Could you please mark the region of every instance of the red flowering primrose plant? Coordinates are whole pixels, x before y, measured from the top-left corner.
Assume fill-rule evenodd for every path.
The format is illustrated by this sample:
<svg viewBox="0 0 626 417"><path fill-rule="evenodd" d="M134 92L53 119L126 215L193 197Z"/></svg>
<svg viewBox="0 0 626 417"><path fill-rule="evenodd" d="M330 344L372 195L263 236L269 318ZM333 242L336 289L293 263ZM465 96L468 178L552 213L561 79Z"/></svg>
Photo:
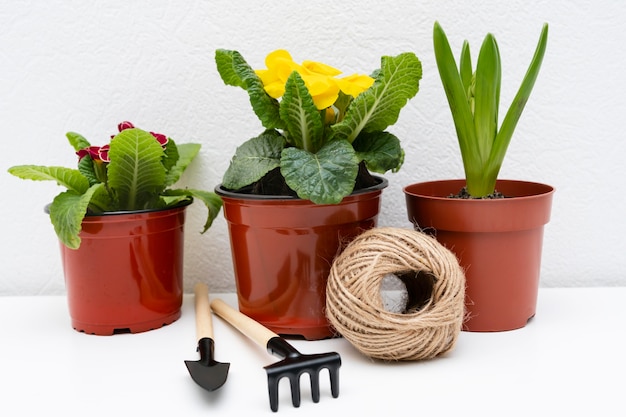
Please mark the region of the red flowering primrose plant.
<svg viewBox="0 0 626 417"><path fill-rule="evenodd" d="M208 230L221 208L223 202L215 193L192 189L174 189L169 187L176 183L199 151L201 145L192 143L177 144L165 135L135 128L129 121L118 124L119 133L111 137L110 143L100 146L93 146L80 134L72 132L66 134L78 157L78 169L54 166L21 165L9 168L9 173L22 179L54 181L68 189L56 196L49 207L51 221L61 242L70 248L77 249L80 245L79 234L83 218L88 214L99 214L113 212L168 208L196 198L204 203L208 210L208 216L202 232Z"/></svg>

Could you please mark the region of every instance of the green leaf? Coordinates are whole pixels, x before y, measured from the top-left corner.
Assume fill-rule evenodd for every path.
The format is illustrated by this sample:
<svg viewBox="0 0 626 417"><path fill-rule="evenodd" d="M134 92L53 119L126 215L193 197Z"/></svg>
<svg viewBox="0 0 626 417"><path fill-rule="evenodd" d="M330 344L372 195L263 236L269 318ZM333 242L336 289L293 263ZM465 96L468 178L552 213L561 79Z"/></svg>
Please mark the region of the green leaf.
<svg viewBox="0 0 626 417"><path fill-rule="evenodd" d="M300 198L310 200L316 204L336 204L353 191L358 170L359 159L350 143L338 140L327 143L315 154L294 147L286 148L282 151L281 166L281 172L288 186L296 192Z"/></svg>
<svg viewBox="0 0 626 417"><path fill-rule="evenodd" d="M465 42L461 57L461 70L457 69L446 35L439 24L435 22L433 33L434 48L438 68L454 121L466 176L467 190L473 197L480 197L493 193L497 177L514 130L532 90L542 62L547 43L548 25L544 24L534 56L522 83L499 129L497 128L501 77L501 62L497 44L492 34L487 35L481 48L474 80L473 97L468 97L472 87L467 88L468 72L472 70L469 55L469 45ZM474 100L474 111L469 105Z"/></svg>
<svg viewBox="0 0 626 417"><path fill-rule="evenodd" d="M162 160L165 169L166 175L166 186L173 184L178 178L175 173L170 174L171 170L175 167L180 157L178 147L174 141L170 137L164 150L164 154ZM180 176L180 171L177 175Z"/></svg>
<svg viewBox="0 0 626 417"><path fill-rule="evenodd" d="M466 93L468 92L472 83L473 73L473 69L471 61L470 47L469 43L466 39L463 44L460 59L460 70L459 70L463 86Z"/></svg>
<svg viewBox="0 0 626 417"><path fill-rule="evenodd" d="M203 202L208 211L207 219L201 233L205 233L210 227L220 211L223 203L220 197L215 193L201 190L191 189L174 189L172 190L167 190L165 193L166 196L183 196L186 198L193 198ZM181 200L168 201L168 206L176 204Z"/></svg>
<svg viewBox="0 0 626 417"><path fill-rule="evenodd" d="M540 69L544 57L547 44L548 32L548 24L544 24L531 62L517 93L512 102L505 116L495 139L485 170L485 182L495 185L496 180L514 131L532 91Z"/></svg>
<svg viewBox="0 0 626 417"><path fill-rule="evenodd" d="M224 83L227 85L238 87L246 89L246 84L235 69L235 58L238 62L245 61L239 52L222 49L217 49L215 52L215 60L218 71Z"/></svg>
<svg viewBox="0 0 626 417"><path fill-rule="evenodd" d="M183 173L199 152L201 145L193 143L187 143L183 144L175 145L176 153L176 161L174 165L170 167L166 166L167 172L165 184L167 186L174 184L179 180ZM170 145L173 141L170 140L166 147L166 156L168 156L167 160L173 160L168 152L173 152L170 149Z"/></svg>
<svg viewBox="0 0 626 417"><path fill-rule="evenodd" d="M361 131L382 131L397 121L400 111L412 97L417 94L422 73L421 63L414 53L403 53L395 57L383 56L381 60L381 66L374 83L370 88L356 97L350 105L343 120L332 127L336 138L345 140L352 143Z"/></svg>
<svg viewBox="0 0 626 417"><path fill-rule="evenodd" d="M319 111L316 107L310 94L304 82L299 74L293 71L286 82L284 95L280 105L280 115L286 124L286 128L289 133L287 140L298 148L314 153L323 145L323 141L324 125Z"/></svg>
<svg viewBox="0 0 626 417"><path fill-rule="evenodd" d="M80 245L81 241L79 236L82 226L82 222L93 194L98 190L103 187L103 184L96 184L88 189L84 194L79 194L74 191L66 191L56 196L51 204L49 208L50 218L56 233L60 241L70 249L77 249Z"/></svg>
<svg viewBox="0 0 626 417"><path fill-rule="evenodd" d="M52 167L29 165L21 165L9 168L8 172L17 177L24 179L39 181L56 181L58 185L63 186L70 190L80 194L84 193L90 186L88 179L84 176L78 170L69 168L52 166Z"/></svg>
<svg viewBox="0 0 626 417"><path fill-rule="evenodd" d="M434 52L439 73L452 115L456 131L466 176L467 182L471 183L474 178L480 178L481 174L480 167L480 155L476 146L475 131L473 117L466 92L446 35L439 23L435 21L433 33Z"/></svg>
<svg viewBox="0 0 626 417"><path fill-rule="evenodd" d="M87 147L91 146L91 145L87 139L86 139L81 135L77 133L73 132L69 132L65 135L76 152Z"/></svg>
<svg viewBox="0 0 626 417"><path fill-rule="evenodd" d="M479 54L475 76L474 109L474 121L476 136L476 144L480 157L481 165L484 165L487 160L497 133L498 125L498 112L501 78L501 68L500 57L496 41L492 34L488 34L485 38L481 47Z"/></svg>
<svg viewBox="0 0 626 417"><path fill-rule="evenodd" d="M88 154L79 160L78 167L79 171L84 177L88 179L90 186L100 182L97 177L96 173L94 169L94 163L92 159ZM106 169L104 169L103 172L106 173Z"/></svg>
<svg viewBox="0 0 626 417"><path fill-rule="evenodd" d="M397 172L404 162L404 152L400 145L399 139L393 134L386 132L374 132L370 133L361 133L353 143L353 146L360 160L364 160L368 170L383 174L390 170Z"/></svg>
<svg viewBox="0 0 626 417"><path fill-rule="evenodd" d="M101 213L115 211L119 209L116 203L108 192L104 183L103 186L96 188L90 200L88 208L89 212L94 213Z"/></svg>
<svg viewBox="0 0 626 417"><path fill-rule="evenodd" d="M230 189L238 189L255 182L260 179L270 171L280 165L281 152L285 146L285 141L284 137L274 130L268 130L260 135L245 142L237 149L223 178L222 183L223 186Z"/></svg>
<svg viewBox="0 0 626 417"><path fill-rule="evenodd" d="M119 203L119 210L136 210L151 207L165 187L165 169L161 161L163 156L163 150L161 146L150 133L139 129L134 128L121 131L111 142L109 156L111 161L108 166L108 183Z"/></svg>
<svg viewBox="0 0 626 417"><path fill-rule="evenodd" d="M255 113L266 129L285 129L284 124L279 115L279 104L277 100L269 96L265 91L261 80L247 63L240 53L236 51L221 49L217 49L215 55L215 59L218 71L223 81L227 85L240 87L247 91L249 95L251 105Z"/></svg>

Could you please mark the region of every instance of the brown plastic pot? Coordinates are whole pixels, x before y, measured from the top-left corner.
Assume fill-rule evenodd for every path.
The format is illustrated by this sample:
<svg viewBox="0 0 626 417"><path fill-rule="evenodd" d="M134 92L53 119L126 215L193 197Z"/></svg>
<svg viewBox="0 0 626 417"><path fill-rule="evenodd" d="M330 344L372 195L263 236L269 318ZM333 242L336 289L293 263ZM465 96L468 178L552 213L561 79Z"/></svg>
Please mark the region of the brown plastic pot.
<svg viewBox="0 0 626 417"><path fill-rule="evenodd" d="M117 333L138 333L161 327L177 320L181 315L183 287L183 258L185 210L192 201L186 201L183 205L170 209L107 213L103 215L87 215L82 223L81 244L75 251L60 243L67 294L68 305L73 328L84 333L99 335L111 335Z"/></svg>
<svg viewBox="0 0 626 417"><path fill-rule="evenodd" d="M404 188L408 218L416 228L435 235L438 241L455 253L466 274L466 311L468 318L462 328L467 331L502 331L522 328L535 313L539 283L544 225L549 222L554 188L548 185L523 181L499 180L495 188L509 198L499 199L454 199L447 196L457 194L465 184L465 180L446 180L412 184Z"/></svg>
<svg viewBox="0 0 626 417"><path fill-rule="evenodd" d="M288 337L300 337L310 340L318 340L335 336L325 314L326 286L332 262L343 246L365 230L376 227L382 189L389 185L386 179L378 178L379 184L347 196L338 205L317 205L307 200L278 196L262 196L230 192L218 185L215 190L223 199L223 212L228 224L239 310L278 334Z"/></svg>

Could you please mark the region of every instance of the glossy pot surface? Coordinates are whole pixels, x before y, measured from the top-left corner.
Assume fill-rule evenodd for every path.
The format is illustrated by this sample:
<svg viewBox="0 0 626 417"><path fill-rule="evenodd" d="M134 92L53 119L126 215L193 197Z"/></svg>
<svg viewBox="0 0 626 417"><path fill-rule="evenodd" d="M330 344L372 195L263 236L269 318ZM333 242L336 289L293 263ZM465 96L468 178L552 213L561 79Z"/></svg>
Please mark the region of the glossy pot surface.
<svg viewBox="0 0 626 417"><path fill-rule="evenodd" d="M454 199L447 196L457 194L465 184L465 180L448 180L412 184L404 188L408 218L416 228L435 235L438 241L455 253L466 273L466 311L469 317L464 324L465 331L500 331L521 328L535 315L540 273L544 226L549 222L554 188L548 185L523 181L499 180L495 188L509 198L499 199Z"/></svg>
<svg viewBox="0 0 626 417"><path fill-rule="evenodd" d="M68 304L73 327L78 331L99 335L110 335L116 333L136 333L158 328L171 323L180 318L183 292L183 258L185 213L187 204L175 208L153 211L123 212L94 216L87 216L82 223L81 244L76 251L60 244L67 291Z"/></svg>
<svg viewBox="0 0 626 417"><path fill-rule="evenodd" d="M218 186L215 191L222 197L224 214L228 224L239 306L240 311L281 335L315 340L333 337L334 333L325 315L326 284L331 265L334 258L346 244L363 231L376 226L382 190L388 182L380 177L378 186L349 195L338 205L317 205L307 200L271 197L266 199L229 192Z"/></svg>

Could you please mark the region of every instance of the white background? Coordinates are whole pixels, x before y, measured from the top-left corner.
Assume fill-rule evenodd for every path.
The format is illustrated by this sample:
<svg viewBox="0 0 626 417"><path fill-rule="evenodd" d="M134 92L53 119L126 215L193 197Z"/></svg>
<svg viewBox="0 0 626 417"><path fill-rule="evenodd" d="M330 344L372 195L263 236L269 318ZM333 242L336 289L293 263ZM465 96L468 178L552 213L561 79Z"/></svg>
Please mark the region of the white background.
<svg viewBox="0 0 626 417"><path fill-rule="evenodd" d="M144 129L165 133L178 142L201 142L202 151L179 185L211 190L218 184L237 145L262 131L243 90L223 85L213 62L216 48L237 49L255 69L263 66L264 55L277 48L288 48L296 61L319 60L348 72L370 72L379 67L381 56L413 50L423 63L423 77L418 94L401 113L398 123L389 129L400 138L406 152L405 166L396 174L386 174L391 185L384 191L380 226L412 227L406 217L402 187L414 182L463 176L453 125L435 65L432 47L432 25L439 19L458 57L463 38L470 40L474 58L487 31L496 34L503 62L502 105L508 106L526 70L544 22L551 24L547 52L534 90L514 136L500 177L549 183L556 188L551 222L546 226L541 286L626 286L626 245L622 237L626 234L624 179L626 87L623 21L626 14L625 1L484 1L478 2L400 0L391 2L365 0L300 2L274 1L191 0L179 1L151 0L91 2L63 0L31 1L3 0L0 4L0 182L1 262L0 295L63 294L64 288L56 237L43 208L62 189L51 183L24 182L6 173L8 166L23 164L75 166L75 157L64 133L78 131L95 144L104 144L124 119ZM198 202L189 208L186 230L185 287L189 293L197 280L206 281L215 293L235 291L227 229L222 214L205 236L199 234L206 212Z"/></svg>

